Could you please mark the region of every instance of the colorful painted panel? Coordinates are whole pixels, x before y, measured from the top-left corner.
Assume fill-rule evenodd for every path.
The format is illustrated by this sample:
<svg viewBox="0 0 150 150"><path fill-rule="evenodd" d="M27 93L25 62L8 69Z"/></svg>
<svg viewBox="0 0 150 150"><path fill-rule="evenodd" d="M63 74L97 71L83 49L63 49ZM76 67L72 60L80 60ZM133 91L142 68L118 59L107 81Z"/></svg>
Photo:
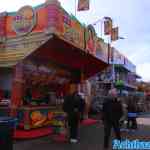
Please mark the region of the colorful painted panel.
<svg viewBox="0 0 150 150"><path fill-rule="evenodd" d="M60 127L58 128L64 127L65 123L65 119L64 112L55 110L54 108L54 110L50 107L46 106L48 107L28 107L22 108L18 110L18 114L19 126L21 128L23 128L27 130L35 128L43 127L43 126Z"/></svg>
<svg viewBox="0 0 150 150"><path fill-rule="evenodd" d="M4 42L6 37L6 18L7 14L8 13L4 12L0 14L0 42Z"/></svg>
<svg viewBox="0 0 150 150"><path fill-rule="evenodd" d="M108 44L104 43L104 41L102 39L98 38L97 37L96 51L96 57L102 60L107 63L108 63Z"/></svg>
<svg viewBox="0 0 150 150"><path fill-rule="evenodd" d="M16 36L16 32L15 32L12 27L13 17L16 15L14 14L10 14L12 15L8 14L6 28L6 33L8 37L11 37Z"/></svg>
<svg viewBox="0 0 150 150"><path fill-rule="evenodd" d="M33 29L32 33L33 32L40 32L45 31L45 29L47 26L47 11L45 7L43 6L39 7L41 8L35 9L35 10L37 18L36 25Z"/></svg>
<svg viewBox="0 0 150 150"><path fill-rule="evenodd" d="M46 2L47 6L46 4L47 13L46 11L47 15L47 32L50 33L55 33L60 32L61 26L60 17L61 19L60 4L58 1L50 0L52 1L48 1Z"/></svg>
<svg viewBox="0 0 150 150"><path fill-rule="evenodd" d="M33 8L29 6L25 6L23 7L18 11L13 19L12 26L13 30L19 35L24 35L32 31L32 30L36 23L36 14Z"/></svg>
<svg viewBox="0 0 150 150"><path fill-rule="evenodd" d="M60 36L61 36L66 40L69 42L73 43L74 44L78 47L84 49L84 28L76 18L75 16L72 16L68 14L65 10L61 9L61 28L60 32L61 30Z"/></svg>
<svg viewBox="0 0 150 150"><path fill-rule="evenodd" d="M88 25L86 29L85 30L85 43L86 43L85 47L86 51L95 56L96 54L97 39L97 37L94 27L92 25Z"/></svg>
<svg viewBox="0 0 150 150"><path fill-rule="evenodd" d="M136 67L130 60L125 57L124 58L124 65L126 69L132 72L136 72Z"/></svg>
<svg viewBox="0 0 150 150"><path fill-rule="evenodd" d="M64 122L65 118L63 113L61 112L53 112L50 110L42 109L44 110L40 110L32 111L30 113L30 117L31 121L30 124L31 128L35 128L48 125L55 126L64 126Z"/></svg>
<svg viewBox="0 0 150 150"><path fill-rule="evenodd" d="M15 36L16 36L16 34L20 35L24 35L32 31L33 32L37 32L44 31L47 25L47 15L46 11L47 11L45 7L43 6L41 6L37 8L33 8L29 6L24 6L16 12L10 13L8 14L6 28L6 32L8 37Z"/></svg>

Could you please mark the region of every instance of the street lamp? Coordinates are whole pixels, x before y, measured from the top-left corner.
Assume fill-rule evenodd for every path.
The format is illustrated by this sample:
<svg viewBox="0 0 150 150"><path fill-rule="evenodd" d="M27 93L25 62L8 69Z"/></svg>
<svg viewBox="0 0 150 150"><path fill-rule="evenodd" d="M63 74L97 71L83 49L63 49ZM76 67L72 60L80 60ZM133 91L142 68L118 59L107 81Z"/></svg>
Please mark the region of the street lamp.
<svg viewBox="0 0 150 150"><path fill-rule="evenodd" d="M109 60L108 58L108 64L111 64L112 66L112 85L111 83L112 88L114 87L115 77L115 68L114 64L115 66L114 57L114 52L113 50L111 62L110 61L110 56L112 41L120 40L121 38L121 40L125 39L124 37L120 36L118 36L118 29L118 27L116 28L113 28L112 21L113 20L109 17L104 17L101 19L99 19L92 24L93 25L97 25L99 22L101 25L101 36L102 38L103 28L103 22L105 21L109 21L109 31L105 30L108 31L104 34L109 35L112 37L108 37L108 52L109 58L108 56ZM114 35L113 37L114 30L116 34L115 33L115 37L114 39ZM115 29L116 29L117 29L116 31Z"/></svg>

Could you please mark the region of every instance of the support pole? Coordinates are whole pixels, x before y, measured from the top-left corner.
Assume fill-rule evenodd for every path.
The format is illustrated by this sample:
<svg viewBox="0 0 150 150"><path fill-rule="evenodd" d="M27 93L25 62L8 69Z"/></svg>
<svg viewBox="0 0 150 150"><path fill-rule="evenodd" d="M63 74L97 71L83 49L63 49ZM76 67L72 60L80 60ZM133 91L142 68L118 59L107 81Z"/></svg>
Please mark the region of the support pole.
<svg viewBox="0 0 150 150"><path fill-rule="evenodd" d="M11 99L11 110L10 115L12 116L16 116L17 114L17 110L23 103L24 88L23 73L22 63L18 64L17 64L14 69L13 76L12 90Z"/></svg>

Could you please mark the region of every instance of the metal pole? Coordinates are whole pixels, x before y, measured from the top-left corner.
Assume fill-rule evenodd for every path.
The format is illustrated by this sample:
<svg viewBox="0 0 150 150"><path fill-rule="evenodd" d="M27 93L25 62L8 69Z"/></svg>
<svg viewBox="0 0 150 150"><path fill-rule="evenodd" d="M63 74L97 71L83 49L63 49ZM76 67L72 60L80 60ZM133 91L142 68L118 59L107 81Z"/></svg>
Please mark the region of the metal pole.
<svg viewBox="0 0 150 150"><path fill-rule="evenodd" d="M112 73L111 71L112 75L112 79L111 88L114 88L115 76L115 72L114 59L114 53L113 49L111 49L112 42L111 39L110 41L108 37L108 49L109 47L108 51L111 55L111 59L109 60L111 64L112 66ZM112 61L110 61L110 60L111 60Z"/></svg>
<svg viewBox="0 0 150 150"><path fill-rule="evenodd" d="M115 64L114 59L114 51L112 51L112 88L114 88L115 78L115 65L114 62Z"/></svg>
<svg viewBox="0 0 150 150"><path fill-rule="evenodd" d="M102 39L103 29L103 21L99 22L101 23L101 37Z"/></svg>
<svg viewBox="0 0 150 150"><path fill-rule="evenodd" d="M76 2L78 1L75 0L75 15L75 17L77 12L76 11L77 11L76 8Z"/></svg>

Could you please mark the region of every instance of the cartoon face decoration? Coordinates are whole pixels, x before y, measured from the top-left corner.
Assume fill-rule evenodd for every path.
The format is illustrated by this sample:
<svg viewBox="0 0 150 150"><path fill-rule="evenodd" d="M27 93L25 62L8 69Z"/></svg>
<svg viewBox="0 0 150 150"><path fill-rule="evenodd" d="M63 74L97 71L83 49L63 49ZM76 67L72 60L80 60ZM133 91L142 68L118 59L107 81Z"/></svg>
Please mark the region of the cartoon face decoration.
<svg viewBox="0 0 150 150"><path fill-rule="evenodd" d="M32 30L36 23L36 14L34 10L33 10L31 6L25 6L23 7L18 11L16 15L13 19L13 23L12 26L15 32L19 35L24 35L32 31Z"/></svg>

